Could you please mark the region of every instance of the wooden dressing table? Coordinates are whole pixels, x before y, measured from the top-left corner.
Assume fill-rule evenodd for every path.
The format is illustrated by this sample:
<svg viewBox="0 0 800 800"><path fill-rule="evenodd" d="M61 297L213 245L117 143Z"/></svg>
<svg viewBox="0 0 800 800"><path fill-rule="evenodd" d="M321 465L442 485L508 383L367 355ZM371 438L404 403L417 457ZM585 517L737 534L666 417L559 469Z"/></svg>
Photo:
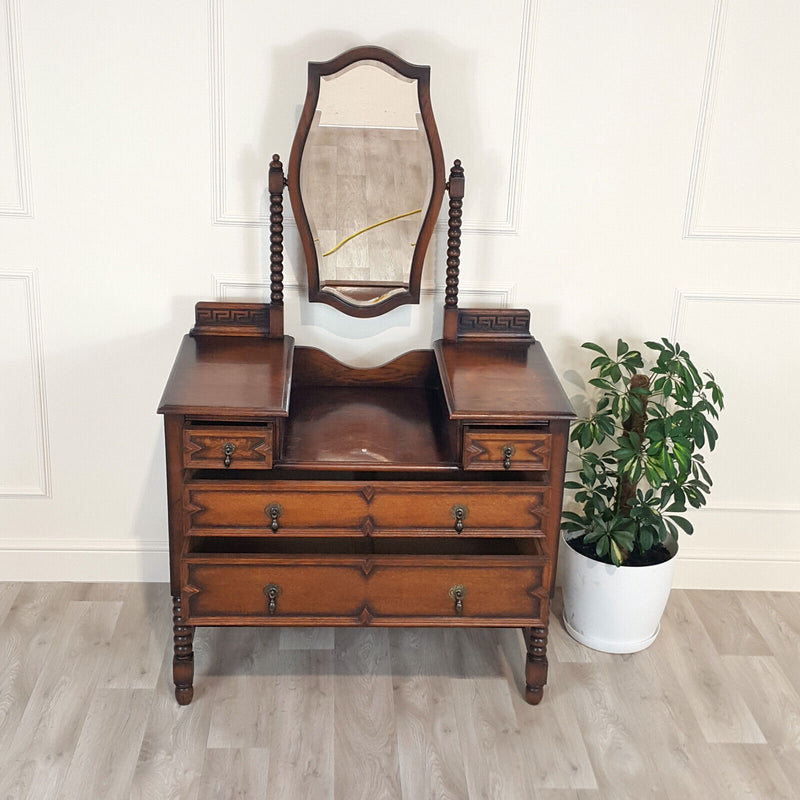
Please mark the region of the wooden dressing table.
<svg viewBox="0 0 800 800"><path fill-rule="evenodd" d="M412 351L380 367L359 369L343 365L321 350L298 346L283 332L282 223L283 168L276 155L270 167L271 303L197 303L194 329L183 340L158 410L165 420L171 587L174 605L174 679L178 703L190 703L193 691L193 633L203 625L376 625L521 627L527 644L525 698L538 704L547 678L546 650L550 596L555 569L567 439L572 410L542 348L529 333L529 313L524 310L458 308L458 289L463 171L457 161L449 175L450 219L443 337L429 350ZM310 300L325 302L352 316L375 316L403 303L418 302L422 264L445 189L443 160L428 97L428 68L411 65L381 48L363 47L309 67L309 91L288 167L288 184L308 266ZM374 277L322 270L325 208L309 213L302 191L314 182L304 174L303 157L314 144L325 82L365 67L382 73L365 75L365 84L390 78L412 86L418 103L415 118L428 146L423 210L413 231L417 242L405 275L377 271ZM356 125L344 119L350 138Z"/></svg>

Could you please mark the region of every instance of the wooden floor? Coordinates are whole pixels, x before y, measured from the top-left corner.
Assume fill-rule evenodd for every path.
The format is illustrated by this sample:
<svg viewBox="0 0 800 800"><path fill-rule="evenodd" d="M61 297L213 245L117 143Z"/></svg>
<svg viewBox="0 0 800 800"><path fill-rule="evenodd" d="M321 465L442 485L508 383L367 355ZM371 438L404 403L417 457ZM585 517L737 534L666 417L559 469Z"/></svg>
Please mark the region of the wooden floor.
<svg viewBox="0 0 800 800"><path fill-rule="evenodd" d="M139 584L0 584L0 798L107 800L122 798L201 800L240 798L405 800L486 798L566 800L800 798L800 594L673 591L658 641L646 652L626 657L595 653L569 640L556 617L550 635L550 680L541 706L529 707L522 699L523 642L519 631L412 629L199 629L195 643L197 669L195 699L188 708L176 705L171 687L171 604L166 586Z"/></svg>

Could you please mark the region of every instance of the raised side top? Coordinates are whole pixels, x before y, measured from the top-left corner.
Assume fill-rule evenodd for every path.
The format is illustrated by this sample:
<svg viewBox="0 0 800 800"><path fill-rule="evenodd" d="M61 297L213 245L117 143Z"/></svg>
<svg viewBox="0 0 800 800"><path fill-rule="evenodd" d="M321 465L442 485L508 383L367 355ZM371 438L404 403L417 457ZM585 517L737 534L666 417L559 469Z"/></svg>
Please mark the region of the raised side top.
<svg viewBox="0 0 800 800"><path fill-rule="evenodd" d="M468 339L454 342L439 340L433 344L450 418L480 422L520 422L575 417L574 411L540 343L532 341L485 341Z"/></svg>
<svg viewBox="0 0 800 800"><path fill-rule="evenodd" d="M158 408L158 413L176 413L218 416L248 414L285 418L288 414L294 344L293 337L270 339L252 336L206 336L194 337L187 335L183 339Z"/></svg>

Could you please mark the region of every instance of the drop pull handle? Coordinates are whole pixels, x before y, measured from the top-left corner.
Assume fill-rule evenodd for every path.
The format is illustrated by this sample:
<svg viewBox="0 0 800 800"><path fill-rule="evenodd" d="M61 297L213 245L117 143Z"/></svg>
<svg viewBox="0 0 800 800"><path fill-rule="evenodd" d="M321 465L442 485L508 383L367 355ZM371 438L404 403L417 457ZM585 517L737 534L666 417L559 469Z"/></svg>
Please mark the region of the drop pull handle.
<svg viewBox="0 0 800 800"><path fill-rule="evenodd" d="M277 503L270 503L265 509L265 513L270 519L270 527L273 532L277 532L279 528L278 520L282 512L282 507Z"/></svg>
<svg viewBox="0 0 800 800"><path fill-rule="evenodd" d="M235 445L230 442L224 442L222 450L224 458L223 463L226 469L230 467L231 463L231 457L234 452L236 448Z"/></svg>
<svg viewBox="0 0 800 800"><path fill-rule="evenodd" d="M280 585L272 583L268 583L263 590L268 602L268 615L275 615L277 608L277 599L282 592Z"/></svg>
<svg viewBox="0 0 800 800"><path fill-rule="evenodd" d="M455 614L460 616L463 612L463 603L466 593L466 588L460 584L456 584L450 588L449 593L450 598L454 601L454 606Z"/></svg>
<svg viewBox="0 0 800 800"><path fill-rule="evenodd" d="M502 449L503 459L503 466L505 470L509 470L511 466L511 457L514 452L513 446L509 445L505 445Z"/></svg>
<svg viewBox="0 0 800 800"><path fill-rule="evenodd" d="M452 507L450 513L455 521L453 526L455 531L460 534L463 530L464 526L464 522L468 515L469 511L465 505L457 504Z"/></svg>

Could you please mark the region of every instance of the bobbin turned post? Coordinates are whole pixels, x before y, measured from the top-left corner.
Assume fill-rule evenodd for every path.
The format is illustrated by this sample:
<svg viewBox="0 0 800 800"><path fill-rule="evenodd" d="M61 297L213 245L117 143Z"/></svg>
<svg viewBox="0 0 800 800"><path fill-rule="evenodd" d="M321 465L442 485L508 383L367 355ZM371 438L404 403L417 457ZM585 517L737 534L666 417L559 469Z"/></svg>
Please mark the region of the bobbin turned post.
<svg viewBox="0 0 800 800"><path fill-rule="evenodd" d="M283 337L283 192L286 180L278 153L274 155L269 167L268 180L268 187L270 198L270 304L270 338Z"/></svg>
<svg viewBox="0 0 800 800"><path fill-rule="evenodd" d="M173 601L173 632L174 636L173 679L175 686L175 695L179 705L186 705L191 702L193 695L194 659L193 648L194 627L185 624L182 617L182 605L180 596L174 596Z"/></svg>
<svg viewBox="0 0 800 800"><path fill-rule="evenodd" d="M525 698L528 703L536 705L540 702L543 696L543 690L547 680L548 664L546 653L548 633L547 627L530 627L523 629L527 651L525 675L526 681Z"/></svg>
<svg viewBox="0 0 800 800"><path fill-rule="evenodd" d="M464 171L458 158L451 169L447 188L449 196L449 213L445 292L444 325L443 335L444 339L453 341L457 338L458 302L458 290L460 263L461 237L461 225L463 198L465 193L465 182Z"/></svg>

